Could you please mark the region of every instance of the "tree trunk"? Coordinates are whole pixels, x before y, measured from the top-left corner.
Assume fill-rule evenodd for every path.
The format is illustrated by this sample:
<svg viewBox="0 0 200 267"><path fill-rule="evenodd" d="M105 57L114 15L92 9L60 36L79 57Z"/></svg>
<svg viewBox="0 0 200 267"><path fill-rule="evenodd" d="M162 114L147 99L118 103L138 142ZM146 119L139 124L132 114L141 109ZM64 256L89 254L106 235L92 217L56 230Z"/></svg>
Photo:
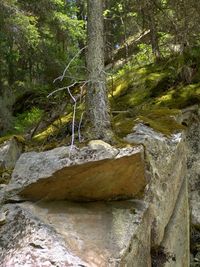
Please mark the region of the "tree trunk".
<svg viewBox="0 0 200 267"><path fill-rule="evenodd" d="M86 109L87 117L90 123L91 128L90 130L91 138L96 139L102 139L108 141L111 139L112 134L111 130L110 113L108 97L106 85L106 79L104 69L104 47L103 24L103 0L88 0L88 25L87 23L88 31L88 51L87 58L88 80L88 85L86 99Z"/></svg>
<svg viewBox="0 0 200 267"><path fill-rule="evenodd" d="M161 57L161 55L159 47L159 43L157 29L156 20L155 22L156 8L155 3L151 2L153 1L148 1L147 4L146 9L147 7L147 15L148 23L150 31L150 35L151 41L152 52L156 61L159 61Z"/></svg>
<svg viewBox="0 0 200 267"><path fill-rule="evenodd" d="M156 61L159 61L161 57L160 48L159 50L158 36L156 27L155 22L153 17L149 17L149 22L150 34L151 42L152 52L154 56Z"/></svg>
<svg viewBox="0 0 200 267"><path fill-rule="evenodd" d="M143 19L143 26L144 30L147 26L150 31L150 42L152 50L153 55L155 59L155 61L159 61L161 58L161 54L159 46L159 42L157 26L156 17L156 8L157 10L156 0L141 0L143 1L138 1L140 10L139 11Z"/></svg>

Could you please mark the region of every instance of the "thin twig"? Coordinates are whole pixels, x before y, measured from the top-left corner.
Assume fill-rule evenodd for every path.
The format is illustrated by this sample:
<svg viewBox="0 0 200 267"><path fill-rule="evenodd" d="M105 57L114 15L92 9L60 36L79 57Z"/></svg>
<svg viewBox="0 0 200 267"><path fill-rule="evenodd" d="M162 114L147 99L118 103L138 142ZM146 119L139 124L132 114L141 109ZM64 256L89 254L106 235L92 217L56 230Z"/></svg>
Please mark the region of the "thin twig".
<svg viewBox="0 0 200 267"><path fill-rule="evenodd" d="M75 123L76 109L77 103L75 98L72 94L69 87L67 88L68 90L68 92L70 96L74 102L73 114L72 123L72 131L71 146L70 151L71 151L74 145L74 141L75 137L74 139L75 131Z"/></svg>
<svg viewBox="0 0 200 267"><path fill-rule="evenodd" d="M83 85L80 87L81 91L80 100L80 104L82 102L83 90L84 86L90 82L90 80L86 80L88 81L84 81Z"/></svg>
<svg viewBox="0 0 200 267"><path fill-rule="evenodd" d="M83 118L84 112L82 112L79 124L78 129L79 142L81 142L81 126Z"/></svg>
<svg viewBox="0 0 200 267"><path fill-rule="evenodd" d="M64 70L62 75L56 78L53 82L54 83L58 80L62 81L64 78L67 71L71 64L81 53L81 52L87 48L87 46L84 47L78 51L75 55L70 61Z"/></svg>
<svg viewBox="0 0 200 267"><path fill-rule="evenodd" d="M70 88L76 85L77 84L83 83L81 82L83 81L79 82L75 82L69 85L70 86L64 86L66 87L59 88L50 93L47 97L48 98L54 94L60 91L67 89L67 91L69 87Z"/></svg>

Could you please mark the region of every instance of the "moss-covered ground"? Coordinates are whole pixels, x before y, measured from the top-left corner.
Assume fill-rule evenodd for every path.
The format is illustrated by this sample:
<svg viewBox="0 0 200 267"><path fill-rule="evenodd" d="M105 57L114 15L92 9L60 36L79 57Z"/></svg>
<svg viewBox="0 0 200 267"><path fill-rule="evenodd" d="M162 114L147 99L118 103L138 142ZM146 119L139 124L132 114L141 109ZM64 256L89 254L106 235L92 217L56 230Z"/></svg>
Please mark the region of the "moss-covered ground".
<svg viewBox="0 0 200 267"><path fill-rule="evenodd" d="M177 122L176 118L180 113L182 109L188 106L200 103L200 64L195 64L195 70L193 69L194 63L187 64L186 70L190 71L184 78L182 74L185 67L183 57L177 57L164 60L156 64L150 64L137 67L135 63L130 61L118 69L111 70L112 75L109 75L108 82L109 97L111 106L113 131L115 132L116 139L123 143L123 137L128 134L136 123L141 122L166 135L169 135L185 128ZM33 150L31 149L43 150L50 149L59 145L67 144L71 144L72 140L71 137L72 133L71 129L73 114L73 105L68 106L64 114L38 133L34 134L32 138L25 143L27 143L26 150ZM20 130L20 118L24 129L26 128L26 121L28 121L28 126L30 126L32 118L37 117L38 122L42 114L33 108L34 112L33 116L28 113L23 115L17 120L17 126ZM83 104L77 105L75 120L78 124L83 113L84 108ZM77 131L77 125L75 126L75 144L79 144L80 135ZM11 137L9 136L0 138L0 143ZM84 137L84 126L81 133ZM187 75L190 75L190 79L187 80Z"/></svg>
<svg viewBox="0 0 200 267"><path fill-rule="evenodd" d="M198 79L196 74L195 80L188 84L187 82L181 79L181 70L178 60L170 60L167 62L162 62L141 67L128 66L119 71L109 82L110 98L113 115L113 126L115 131L118 136L123 137L128 134L136 123L141 122L167 135L169 135L184 128L185 127L176 122L176 118L183 108L192 105L200 103L200 80Z"/></svg>

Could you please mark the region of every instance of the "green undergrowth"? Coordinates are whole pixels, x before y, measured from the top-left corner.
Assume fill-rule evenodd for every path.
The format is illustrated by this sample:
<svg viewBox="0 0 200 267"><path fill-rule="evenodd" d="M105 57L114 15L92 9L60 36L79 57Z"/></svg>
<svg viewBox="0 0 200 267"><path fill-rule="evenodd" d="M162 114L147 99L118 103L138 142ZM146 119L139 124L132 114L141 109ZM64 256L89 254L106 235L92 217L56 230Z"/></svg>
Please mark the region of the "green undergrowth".
<svg viewBox="0 0 200 267"><path fill-rule="evenodd" d="M9 135L5 135L7 136L0 137L0 144L4 143L5 142L14 138L19 142L23 144L25 143L25 137L24 139L23 135L19 135L11 134Z"/></svg>
<svg viewBox="0 0 200 267"><path fill-rule="evenodd" d="M136 122L141 122L157 131L162 133L167 136L169 136L172 134L176 133L185 129L185 127L177 122L176 119L180 114L179 110L172 109L168 109L162 108L164 109L147 110L142 112L141 113L136 120Z"/></svg>
<svg viewBox="0 0 200 267"><path fill-rule="evenodd" d="M129 63L116 73L109 82L110 100L113 113L113 123L114 129L118 136L123 137L132 131L132 129L136 123L141 122L166 135L168 135L184 129L183 126L176 122L176 118L179 114L181 109L185 108L185 107L200 103L200 75L195 74L194 80L189 84L181 80L181 75L183 60L182 56L175 58L170 58L157 64L151 64L141 67L134 67Z"/></svg>
<svg viewBox="0 0 200 267"><path fill-rule="evenodd" d="M43 112L41 109L34 107L32 107L31 110L24 112L23 113L18 115L15 120L15 125L14 127L16 132L18 133L22 133L29 129L31 127L35 124L37 124L40 120L42 118Z"/></svg>
<svg viewBox="0 0 200 267"><path fill-rule="evenodd" d="M120 69L114 71L108 80L109 97L111 105L112 119L113 128L118 145L124 145L123 137L130 133L135 125L140 122L168 136L184 129L184 126L179 124L176 120L180 114L180 110L189 106L200 103L200 63L194 76L190 83L181 78L184 62L183 57L173 57L161 61L156 64L151 64L143 66L136 66L133 62L129 62ZM67 145L71 144L71 128L73 117L73 104L67 108L65 113L43 130L33 136L27 147L27 150L37 149L42 150L46 150L61 145ZM35 124L41 119L42 111L33 107L30 111L18 116L15 127L21 133L30 126ZM75 120L76 124L80 122L80 119L83 113L84 105L82 104L77 106ZM74 138L76 145L80 144L76 125ZM81 128L82 134L84 136L84 128ZM188 65L194 66L188 60Z"/></svg>
<svg viewBox="0 0 200 267"><path fill-rule="evenodd" d="M170 108L177 108L182 109L188 106L200 103L200 83L197 83L193 84L186 85L182 84L179 84L178 86L170 88L168 91L160 95L156 98L154 102L156 106L162 106Z"/></svg>
<svg viewBox="0 0 200 267"><path fill-rule="evenodd" d="M68 112L62 115L52 123L45 129L39 133L33 136L33 137L30 143L30 148L35 145L37 149L38 144L40 144L40 146L39 150L45 150L53 148L59 146L72 144L72 129L73 119L75 123L74 128L74 140L76 141L79 139L78 132L79 123L81 119L81 118L84 114L84 108L83 104L79 104L81 105L78 105L74 117L73 109L72 105L70 109L68 106Z"/></svg>
<svg viewBox="0 0 200 267"><path fill-rule="evenodd" d="M112 109L117 110L124 110L136 108L140 108L147 105L151 106L164 107L179 109L200 102L200 91L199 93L200 86L199 82L188 84L181 82L180 77L180 68L176 67L175 62L173 67L171 60L167 63L163 62L156 65L152 64L142 67L126 67L125 69L126 71L119 70L117 74L111 79L109 81L109 87L110 97Z"/></svg>
<svg viewBox="0 0 200 267"><path fill-rule="evenodd" d="M125 137L126 135L130 133L135 125L139 123L142 123L150 127L159 132L163 133L164 135L169 136L177 132L185 129L185 127L177 122L176 119L180 114L180 110L175 109L161 108L159 109L148 109L140 111L138 114L133 115L130 113L118 114L118 115L114 117L113 121L114 129L117 135L121 138Z"/></svg>

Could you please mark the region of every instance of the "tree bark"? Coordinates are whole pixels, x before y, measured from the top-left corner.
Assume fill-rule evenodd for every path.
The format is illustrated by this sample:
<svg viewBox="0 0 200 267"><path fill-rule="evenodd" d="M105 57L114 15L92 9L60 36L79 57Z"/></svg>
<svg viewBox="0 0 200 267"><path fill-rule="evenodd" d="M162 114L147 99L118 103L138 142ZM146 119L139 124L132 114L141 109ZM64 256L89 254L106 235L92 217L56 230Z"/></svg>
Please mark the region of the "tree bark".
<svg viewBox="0 0 200 267"><path fill-rule="evenodd" d="M161 54L159 46L159 40L158 36L157 23L155 18L156 16L156 8L157 10L156 0L142 0L144 1L139 1L140 13L143 19L143 27L146 28L147 26L150 31L150 42L152 50L152 53L155 59L155 61L159 61L161 58Z"/></svg>
<svg viewBox="0 0 200 267"><path fill-rule="evenodd" d="M146 9L147 15L148 23L150 31L150 35L151 41L152 52L154 56L156 61L159 61L161 57L161 55L159 47L159 42L158 38L157 27L155 19L156 11L156 7L153 1L147 1L147 7L146 5L147 11Z"/></svg>
<svg viewBox="0 0 200 267"><path fill-rule="evenodd" d="M88 48L87 59L88 81L88 85L86 97L86 109L87 117L90 123L91 128L90 130L91 138L96 139L102 139L107 141L111 139L112 133L111 128L110 111L107 91L106 84L106 79L104 69L104 42L103 29L104 31L103 22L103 0L88 0L88 21L87 25L88 35Z"/></svg>

